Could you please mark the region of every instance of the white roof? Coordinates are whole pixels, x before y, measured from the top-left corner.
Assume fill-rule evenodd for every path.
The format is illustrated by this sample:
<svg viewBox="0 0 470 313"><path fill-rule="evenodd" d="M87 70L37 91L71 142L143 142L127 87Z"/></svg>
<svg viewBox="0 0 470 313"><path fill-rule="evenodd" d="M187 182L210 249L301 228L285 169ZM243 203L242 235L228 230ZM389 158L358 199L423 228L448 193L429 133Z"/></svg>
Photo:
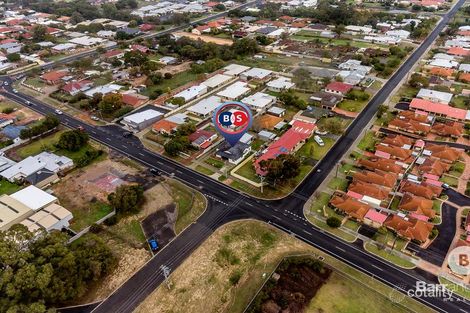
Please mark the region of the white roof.
<svg viewBox="0 0 470 313"><path fill-rule="evenodd" d="M84 36L82 37L74 38L68 41L71 43L72 43L84 46L89 46L101 43L105 41L104 39L95 37Z"/></svg>
<svg viewBox="0 0 470 313"><path fill-rule="evenodd" d="M387 36L403 38L404 39L408 38L410 36L410 32L405 30L401 30L402 29L398 30L392 30L388 31L385 33Z"/></svg>
<svg viewBox="0 0 470 313"><path fill-rule="evenodd" d="M267 86L272 88L283 89L288 89L292 88L295 84L291 82L291 79L286 77L280 77L267 83Z"/></svg>
<svg viewBox="0 0 470 313"><path fill-rule="evenodd" d="M31 185L17 192L12 194L11 197L22 203L26 206L30 208L34 211L36 211L58 200L57 198L42 190L36 187Z"/></svg>
<svg viewBox="0 0 470 313"><path fill-rule="evenodd" d="M237 64L231 64L224 67L224 73L225 75L236 76L245 71L249 69L250 67Z"/></svg>
<svg viewBox="0 0 470 313"><path fill-rule="evenodd" d="M129 115L123 118L124 121L130 123L139 124L149 120L151 120L163 115L164 114L160 112L155 110L149 109L150 110L146 110L133 114Z"/></svg>
<svg viewBox="0 0 470 313"><path fill-rule="evenodd" d="M433 56L433 59L441 59L453 61L455 58L455 56L444 53L438 53Z"/></svg>
<svg viewBox="0 0 470 313"><path fill-rule="evenodd" d="M453 94L434 90L422 88L418 93L417 96L419 98L426 98L435 99L442 103L448 103L452 100Z"/></svg>
<svg viewBox="0 0 470 313"><path fill-rule="evenodd" d="M262 130L257 134L260 136L265 137L270 139L274 139L276 136L276 134L269 131L263 130Z"/></svg>
<svg viewBox="0 0 470 313"><path fill-rule="evenodd" d="M285 31L284 29L278 29L276 30L275 30L267 34L267 36L274 37L278 37L282 35Z"/></svg>
<svg viewBox="0 0 470 313"><path fill-rule="evenodd" d="M451 60L443 59L435 59L430 62L431 67L432 66L434 66L446 68L454 68L458 66L459 64L460 63Z"/></svg>
<svg viewBox="0 0 470 313"><path fill-rule="evenodd" d="M199 85L193 86L178 93L179 94L174 95L175 98L180 97L184 98L185 102L189 101L206 92L207 92L207 86L200 84L202 85Z"/></svg>
<svg viewBox="0 0 470 313"><path fill-rule="evenodd" d="M244 103L253 108L260 109L262 109L276 101L276 97L260 92L258 92L250 96L246 97L241 100L242 103Z"/></svg>
<svg viewBox="0 0 470 313"><path fill-rule="evenodd" d="M268 110L269 113L277 114L281 114L286 111L284 108L274 106L269 109Z"/></svg>
<svg viewBox="0 0 470 313"><path fill-rule="evenodd" d="M239 81L232 84L223 90L217 93L218 96L224 97L230 99L235 99L243 95L249 91L250 89L251 88L247 87L247 83Z"/></svg>
<svg viewBox="0 0 470 313"><path fill-rule="evenodd" d="M252 139L253 137L254 136L248 133L245 133L240 139L239 141L243 143L244 143L248 144Z"/></svg>
<svg viewBox="0 0 470 313"><path fill-rule="evenodd" d="M7 169L16 164L17 163L3 156L0 156L0 171L3 171Z"/></svg>
<svg viewBox="0 0 470 313"><path fill-rule="evenodd" d="M53 50L60 51L66 50L73 49L76 47L76 44L70 43L62 43L64 44L59 44L52 47Z"/></svg>
<svg viewBox="0 0 470 313"><path fill-rule="evenodd" d="M217 74L201 83L204 85L210 88L214 88L232 79L232 77L227 75L221 74Z"/></svg>
<svg viewBox="0 0 470 313"><path fill-rule="evenodd" d="M460 64L459 69L461 71L470 72L470 64Z"/></svg>
<svg viewBox="0 0 470 313"><path fill-rule="evenodd" d="M188 118L188 117L186 114L182 113L179 113L172 115L164 119L166 120L174 123L179 125L185 123Z"/></svg>
<svg viewBox="0 0 470 313"><path fill-rule="evenodd" d="M177 60L177 58L169 56L163 56L165 57L161 57L158 61L162 63L165 63L166 64Z"/></svg>
<svg viewBox="0 0 470 313"><path fill-rule="evenodd" d="M241 74L247 77L252 77L258 79L263 79L268 76L272 73L272 71L264 69L258 68L253 68L251 69L246 71Z"/></svg>
<svg viewBox="0 0 470 313"><path fill-rule="evenodd" d="M52 153L47 152L43 152L35 156L30 156L19 162L13 165L0 173L0 175L7 179L11 179L19 175L25 177L44 169L57 173L63 166L69 166L73 165L73 161L69 158L64 156L59 156Z"/></svg>
<svg viewBox="0 0 470 313"><path fill-rule="evenodd" d="M92 97L93 95L97 93L101 93L103 95L120 90L122 87L122 86L115 84L106 84L108 85L98 86L87 91L85 93L88 97Z"/></svg>
<svg viewBox="0 0 470 313"><path fill-rule="evenodd" d="M221 98L216 96L211 96L209 97L204 99L200 101L194 105L189 107L187 111L202 115L206 115L209 113L213 112L222 102Z"/></svg>

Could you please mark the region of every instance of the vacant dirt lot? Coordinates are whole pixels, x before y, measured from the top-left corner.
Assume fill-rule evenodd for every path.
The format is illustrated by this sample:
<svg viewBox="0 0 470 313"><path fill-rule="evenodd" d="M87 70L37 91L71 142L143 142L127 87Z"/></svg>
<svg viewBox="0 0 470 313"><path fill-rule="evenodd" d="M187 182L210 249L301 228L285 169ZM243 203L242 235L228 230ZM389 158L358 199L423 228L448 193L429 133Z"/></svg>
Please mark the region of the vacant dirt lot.
<svg viewBox="0 0 470 313"><path fill-rule="evenodd" d="M192 61L188 61L180 64L174 65L168 65L157 72L159 72L163 74L168 73L175 75L175 74L189 70L191 67Z"/></svg>
<svg viewBox="0 0 470 313"><path fill-rule="evenodd" d="M108 194L114 191L120 184L125 183L126 176L131 175L135 175L139 172L131 167L125 165L120 162L107 159L101 162L95 163L82 169L75 170L62 179L62 181L53 187L54 193L59 199L61 203L67 207L71 207L80 208L88 205L92 199L96 199L100 201L106 201Z"/></svg>
<svg viewBox="0 0 470 313"><path fill-rule="evenodd" d="M195 40L199 40L199 39L205 42L210 42L215 43L221 45L231 45L234 41L230 39L219 38L205 35L197 35L192 33L186 32L176 32L175 35L188 37Z"/></svg>

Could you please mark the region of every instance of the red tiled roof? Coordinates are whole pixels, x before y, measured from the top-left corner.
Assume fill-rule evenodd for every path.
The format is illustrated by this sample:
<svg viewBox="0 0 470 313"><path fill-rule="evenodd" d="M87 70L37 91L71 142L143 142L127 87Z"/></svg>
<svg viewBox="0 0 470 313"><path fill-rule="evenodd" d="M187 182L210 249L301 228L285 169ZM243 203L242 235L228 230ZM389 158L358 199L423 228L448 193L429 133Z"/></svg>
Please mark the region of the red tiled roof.
<svg viewBox="0 0 470 313"><path fill-rule="evenodd" d="M213 132L201 129L197 130L188 136L188 138L190 142L194 142L196 140L201 137L206 137L204 138L208 139L214 135L215 133Z"/></svg>
<svg viewBox="0 0 470 313"><path fill-rule="evenodd" d="M124 94L122 94L122 99L123 103L129 105L133 107L137 107L141 105L147 101L148 99L147 97L136 94L128 93Z"/></svg>
<svg viewBox="0 0 470 313"><path fill-rule="evenodd" d="M383 224L387 218L388 216L388 215L378 212L374 209L369 209L369 210L365 216L363 217L366 219L368 219L374 222L376 222L380 224Z"/></svg>
<svg viewBox="0 0 470 313"><path fill-rule="evenodd" d="M459 80L465 82L470 82L470 73L461 73L459 76Z"/></svg>
<svg viewBox="0 0 470 313"><path fill-rule="evenodd" d="M330 90L339 92L343 94L345 94L350 91L353 87L353 85L341 82L330 82L325 88L325 90Z"/></svg>
<svg viewBox="0 0 470 313"><path fill-rule="evenodd" d="M449 69L440 67L432 67L429 72L434 75L440 76L443 77L448 77L453 75L454 71L453 69Z"/></svg>
<svg viewBox="0 0 470 313"><path fill-rule="evenodd" d="M444 115L448 117L457 119L461 120L465 120L467 114L467 110L452 107L448 105L444 104L416 98L414 98L410 104L410 108L417 109L433 113Z"/></svg>
<svg viewBox="0 0 470 313"><path fill-rule="evenodd" d="M255 165L256 171L259 175L265 175L266 173L260 168L259 163L263 160L275 159L278 155L291 153L294 148L300 143L304 141L310 137L313 133L316 127L315 124L305 122L296 120L290 129L268 147L266 152L255 161Z"/></svg>
<svg viewBox="0 0 470 313"><path fill-rule="evenodd" d="M453 48L449 48L447 51L448 54L460 56L466 56L470 55L470 51L469 49L465 49L460 47L451 47Z"/></svg>
<svg viewBox="0 0 470 313"><path fill-rule="evenodd" d="M62 91L63 90L70 93L71 92L73 92L77 90L81 90L83 88L87 85L92 83L92 82L87 80L83 80L81 81L71 82L66 84L62 87Z"/></svg>
<svg viewBox="0 0 470 313"><path fill-rule="evenodd" d="M108 51L104 54L105 58L110 58L114 57L123 53L123 51L118 49L116 49Z"/></svg>
<svg viewBox="0 0 470 313"><path fill-rule="evenodd" d="M48 81L52 81L52 82L56 81L60 79L68 74L68 72L64 71L51 71L46 73L41 76L42 79Z"/></svg>
<svg viewBox="0 0 470 313"><path fill-rule="evenodd" d="M174 131L177 127L179 125L175 123L164 119L157 122L153 125L153 130L159 132L163 132L170 133Z"/></svg>
<svg viewBox="0 0 470 313"><path fill-rule="evenodd" d="M358 165L362 166L370 170L380 170L388 172L397 174L402 173L403 169L400 165L396 164L394 160L392 160L381 158L372 158L368 159L359 159L358 161Z"/></svg>
<svg viewBox="0 0 470 313"><path fill-rule="evenodd" d="M368 205L355 199L343 194L344 195L336 195L330 200L330 204L338 209L359 220L363 220L364 217L371 207Z"/></svg>

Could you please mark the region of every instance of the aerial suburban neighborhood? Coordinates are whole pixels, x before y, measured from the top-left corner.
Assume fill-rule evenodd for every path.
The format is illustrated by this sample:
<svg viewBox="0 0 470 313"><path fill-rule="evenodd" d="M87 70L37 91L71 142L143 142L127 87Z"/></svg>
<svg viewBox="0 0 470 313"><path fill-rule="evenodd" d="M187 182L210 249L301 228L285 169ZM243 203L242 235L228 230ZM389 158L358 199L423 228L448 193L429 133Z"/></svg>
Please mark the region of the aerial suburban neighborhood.
<svg viewBox="0 0 470 313"><path fill-rule="evenodd" d="M163 1L143 0L28 0L0 2L0 313L41 312L163 312L337 313L342 312L470 312L470 2L463 0L226 0Z"/></svg>

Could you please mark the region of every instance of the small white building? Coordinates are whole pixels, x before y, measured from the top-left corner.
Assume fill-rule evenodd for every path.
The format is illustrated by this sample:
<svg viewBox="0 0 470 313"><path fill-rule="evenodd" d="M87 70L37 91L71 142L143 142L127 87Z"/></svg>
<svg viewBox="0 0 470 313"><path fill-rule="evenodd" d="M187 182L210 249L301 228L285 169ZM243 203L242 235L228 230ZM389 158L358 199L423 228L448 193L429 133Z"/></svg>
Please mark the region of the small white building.
<svg viewBox="0 0 470 313"><path fill-rule="evenodd" d="M253 79L259 80L263 80L267 79L271 76L273 72L269 70L258 68L252 68L240 74L240 78L243 80L247 81Z"/></svg>
<svg viewBox="0 0 470 313"><path fill-rule="evenodd" d="M434 59L428 64L431 66L446 68L456 68L460 65L459 64L458 62L446 59Z"/></svg>
<svg viewBox="0 0 470 313"><path fill-rule="evenodd" d="M419 98L430 101L444 104L448 104L452 101L453 94L429 89L421 88L416 97Z"/></svg>
<svg viewBox="0 0 470 313"><path fill-rule="evenodd" d="M233 76L237 76L246 71L249 69L250 69L250 67L242 65L236 64L230 64L223 68L225 76L226 75Z"/></svg>
<svg viewBox="0 0 470 313"><path fill-rule="evenodd" d="M259 112L264 112L272 106L276 101L276 97L260 92L258 92L254 94L249 96L242 99L241 102L245 104L249 107L254 111Z"/></svg>
<svg viewBox="0 0 470 313"><path fill-rule="evenodd" d="M221 97L224 100L235 100L239 99L248 93L250 90L247 83L245 82L238 81L230 85L226 88L217 93L217 95Z"/></svg>
<svg viewBox="0 0 470 313"><path fill-rule="evenodd" d="M149 109L143 111L126 116L122 119L121 124L122 124L133 130L139 131L151 125L162 118L164 113L155 110Z"/></svg>
<svg viewBox="0 0 470 313"><path fill-rule="evenodd" d="M275 92L279 92L293 88L296 85L290 81L292 79L285 77L282 76L278 78L268 82L266 85L268 89L269 90Z"/></svg>
<svg viewBox="0 0 470 313"><path fill-rule="evenodd" d="M218 87L226 83L232 79L233 79L233 77L228 75L221 74L217 74L201 83L211 89L217 88Z"/></svg>
<svg viewBox="0 0 470 313"><path fill-rule="evenodd" d="M207 86L202 84L200 85L196 85L188 88L174 95L174 98L178 98L178 97L182 98L187 102L188 102L199 97L204 94L207 93Z"/></svg>
<svg viewBox="0 0 470 313"><path fill-rule="evenodd" d="M210 96L187 108L188 112L204 118L210 116L215 109L222 104L222 101L220 97L216 96Z"/></svg>
<svg viewBox="0 0 470 313"><path fill-rule="evenodd" d="M399 29L395 30L390 30L385 33L387 36L400 38L403 39L408 39L410 35L410 32L405 30Z"/></svg>

